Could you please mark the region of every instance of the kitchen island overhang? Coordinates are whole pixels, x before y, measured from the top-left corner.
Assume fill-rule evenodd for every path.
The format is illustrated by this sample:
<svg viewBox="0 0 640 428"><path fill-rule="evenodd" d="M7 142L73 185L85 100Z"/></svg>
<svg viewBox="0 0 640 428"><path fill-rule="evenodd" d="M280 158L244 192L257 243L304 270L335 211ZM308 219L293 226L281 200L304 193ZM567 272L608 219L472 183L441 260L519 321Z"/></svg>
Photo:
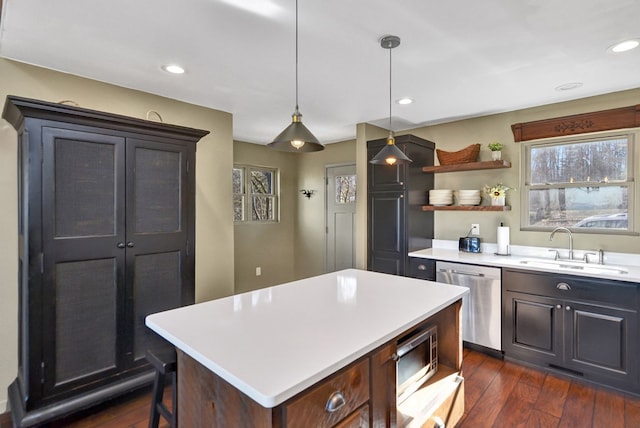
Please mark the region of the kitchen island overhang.
<svg viewBox="0 0 640 428"><path fill-rule="evenodd" d="M353 269L349 269L151 315L146 318L147 325L181 351L264 407L273 408L416 326L459 300L469 291L465 288L409 278Z"/></svg>

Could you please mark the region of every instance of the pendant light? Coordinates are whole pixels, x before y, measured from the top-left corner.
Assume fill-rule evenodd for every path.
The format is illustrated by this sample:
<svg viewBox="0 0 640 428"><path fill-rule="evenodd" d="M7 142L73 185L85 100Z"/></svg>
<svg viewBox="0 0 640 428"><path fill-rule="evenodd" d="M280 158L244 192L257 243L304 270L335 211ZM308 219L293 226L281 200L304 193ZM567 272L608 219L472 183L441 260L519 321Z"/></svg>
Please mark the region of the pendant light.
<svg viewBox="0 0 640 428"><path fill-rule="evenodd" d="M369 162L373 164L384 165L392 165L407 164L412 162L395 144L395 140L391 125L392 117L392 71L391 50L400 45L400 38L392 35L384 36L380 39L381 47L389 50L389 135L385 147L375 156Z"/></svg>
<svg viewBox="0 0 640 428"><path fill-rule="evenodd" d="M296 0L296 13L295 20L296 24L295 29L296 36L295 41L295 84L296 102L295 109L292 115L292 123L279 134L268 146L273 149L281 151L292 152L311 152L324 150L324 147L318 140L305 126L302 122L302 115L299 111L298 102L298 0Z"/></svg>

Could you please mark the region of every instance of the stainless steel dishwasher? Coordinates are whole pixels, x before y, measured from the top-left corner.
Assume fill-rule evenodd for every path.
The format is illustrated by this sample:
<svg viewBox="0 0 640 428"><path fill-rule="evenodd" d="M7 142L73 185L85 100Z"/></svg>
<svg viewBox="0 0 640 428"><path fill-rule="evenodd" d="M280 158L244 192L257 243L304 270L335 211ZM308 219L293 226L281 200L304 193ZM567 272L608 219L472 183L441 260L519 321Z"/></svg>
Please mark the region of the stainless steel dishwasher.
<svg viewBox="0 0 640 428"><path fill-rule="evenodd" d="M441 283L452 284L469 288L470 294L463 296L462 319L462 335L463 341L501 352L501 269L489 267L456 263L436 261L436 281Z"/></svg>

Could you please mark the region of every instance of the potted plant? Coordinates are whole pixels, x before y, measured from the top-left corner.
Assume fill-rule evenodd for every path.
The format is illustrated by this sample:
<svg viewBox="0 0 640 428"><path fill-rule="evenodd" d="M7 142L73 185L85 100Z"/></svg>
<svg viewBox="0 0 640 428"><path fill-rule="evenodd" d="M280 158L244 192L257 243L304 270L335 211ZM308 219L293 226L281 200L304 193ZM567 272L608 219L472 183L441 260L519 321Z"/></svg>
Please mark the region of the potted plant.
<svg viewBox="0 0 640 428"><path fill-rule="evenodd" d="M505 201L506 191L513 189L500 183L496 184L491 186L485 184L484 191L485 193L490 196L491 200L491 206L505 206Z"/></svg>
<svg viewBox="0 0 640 428"><path fill-rule="evenodd" d="M491 150L492 154L492 160L501 160L501 151L504 147L502 143L498 142L493 142L488 144L488 148Z"/></svg>

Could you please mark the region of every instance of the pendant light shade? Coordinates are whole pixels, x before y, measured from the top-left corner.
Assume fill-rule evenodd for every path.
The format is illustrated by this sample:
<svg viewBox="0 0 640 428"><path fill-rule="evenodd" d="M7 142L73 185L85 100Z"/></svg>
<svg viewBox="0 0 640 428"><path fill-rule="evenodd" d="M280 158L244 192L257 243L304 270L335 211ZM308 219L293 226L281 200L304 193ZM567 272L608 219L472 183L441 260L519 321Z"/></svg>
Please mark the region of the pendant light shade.
<svg viewBox="0 0 640 428"><path fill-rule="evenodd" d="M275 150L290 152L311 152L324 150L324 147L318 140L306 127L302 122L302 115L299 111L298 104L298 0L296 0L296 6L295 49L295 80L296 102L294 113L292 115L292 123L279 134L268 146Z"/></svg>
<svg viewBox="0 0 640 428"><path fill-rule="evenodd" d="M395 144L395 140L391 132L387 139L387 143L384 148L380 150L376 156L369 161L371 164L384 165L391 165L407 163L412 162Z"/></svg>
<svg viewBox="0 0 640 428"><path fill-rule="evenodd" d="M384 36L380 39L381 47L389 50L389 135L387 139L387 143L381 151L369 161L371 164L390 165L409 164L412 160L403 153L395 144L395 140L393 132L391 128L392 110L392 71L391 50L400 45L400 38L392 35Z"/></svg>
<svg viewBox="0 0 640 428"><path fill-rule="evenodd" d="M272 143L268 144L270 148L281 151L294 152L305 152L322 151L324 147L302 122L302 117L297 107L292 116L292 123L277 136Z"/></svg>

